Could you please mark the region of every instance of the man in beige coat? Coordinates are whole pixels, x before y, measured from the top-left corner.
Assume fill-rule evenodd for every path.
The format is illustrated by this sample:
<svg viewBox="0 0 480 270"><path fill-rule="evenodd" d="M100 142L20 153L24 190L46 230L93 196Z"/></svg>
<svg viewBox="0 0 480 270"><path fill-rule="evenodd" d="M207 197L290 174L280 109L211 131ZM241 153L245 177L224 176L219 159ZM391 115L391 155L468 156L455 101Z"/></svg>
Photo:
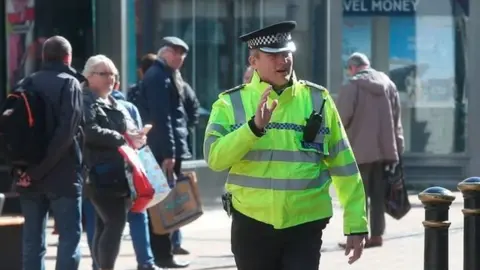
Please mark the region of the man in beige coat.
<svg viewBox="0 0 480 270"><path fill-rule="evenodd" d="M354 153L364 182L365 191L370 199L370 229L371 235L365 247L374 247L383 245L382 235L385 229L384 205L385 201L385 182L383 174L386 167L398 165L399 157L404 150L403 135L403 130L401 122L400 103L399 94L394 83L382 72L377 71L370 67L369 59L364 54L354 53L348 58L347 67L351 79L340 89L337 101L337 107ZM368 199L366 208L368 209Z"/></svg>

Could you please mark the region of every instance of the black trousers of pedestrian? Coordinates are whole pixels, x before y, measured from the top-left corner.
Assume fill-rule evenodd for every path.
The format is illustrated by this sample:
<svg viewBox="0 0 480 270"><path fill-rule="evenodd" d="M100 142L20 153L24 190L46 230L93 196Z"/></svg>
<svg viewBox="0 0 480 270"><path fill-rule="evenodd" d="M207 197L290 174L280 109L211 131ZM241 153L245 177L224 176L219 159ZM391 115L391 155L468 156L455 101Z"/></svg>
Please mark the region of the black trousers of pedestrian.
<svg viewBox="0 0 480 270"><path fill-rule="evenodd" d="M255 220L234 210L232 214L231 241L232 252L234 256L237 268L240 270L318 270L320 258L320 251L322 243L322 232L328 223L329 218L315 221L284 229L274 229L273 226Z"/></svg>
<svg viewBox="0 0 480 270"><path fill-rule="evenodd" d="M100 269L113 269L120 249L122 236L127 220L127 214L131 206L131 200L127 197L110 196L103 194L97 193L90 196L90 198L95 210L95 229L92 246L92 256L96 263Z"/></svg>
<svg viewBox="0 0 480 270"><path fill-rule="evenodd" d="M383 236L385 229L385 191L384 168L384 162L376 162L374 163L359 164L359 168L363 181L365 192L370 200L370 204L368 198L367 198L366 202L366 208L370 213L370 228L371 236Z"/></svg>
<svg viewBox="0 0 480 270"><path fill-rule="evenodd" d="M149 227L152 251L156 261L167 261L172 259L173 257L172 249L171 234L155 234L154 235L151 220L149 217ZM182 159L176 159L175 164L174 171L176 175L180 175L181 171L181 167ZM161 160L156 159L160 165L161 164Z"/></svg>

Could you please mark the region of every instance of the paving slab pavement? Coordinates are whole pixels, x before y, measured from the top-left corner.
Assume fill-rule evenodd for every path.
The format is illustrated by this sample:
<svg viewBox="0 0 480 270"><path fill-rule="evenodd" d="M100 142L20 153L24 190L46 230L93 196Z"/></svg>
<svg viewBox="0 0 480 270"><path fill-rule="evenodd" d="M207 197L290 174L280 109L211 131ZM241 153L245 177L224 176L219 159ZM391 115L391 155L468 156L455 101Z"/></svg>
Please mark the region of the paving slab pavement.
<svg viewBox="0 0 480 270"><path fill-rule="evenodd" d="M377 270L375 269L416 270L423 270L424 229L421 222L424 218L424 211L416 195L410 196L413 207L410 213L399 222L387 216L387 229L383 247L366 250L361 260L351 266L347 264L347 258L343 255L343 251L337 247L337 243L343 239L342 226L342 211L336 202L334 216L324 233L324 243L320 269ZM184 247L191 251L192 255L184 257L192 261L191 266L185 269L198 270L231 269L236 269L230 249L230 220L221 209L207 211L199 220L192 224L182 228L184 239ZM456 192L457 198L450 210L450 219L452 223L450 230L450 252L449 256L450 262L450 269L461 269L463 264L463 217L461 212L463 201L460 194ZM121 252L117 262L116 270L132 270L136 269L135 257L130 240L126 239L122 244ZM82 239L82 249L83 255L80 270L91 270L91 261L86 243L85 235ZM50 245L47 252L47 269L54 269L56 247ZM56 243L56 236L51 235L50 228L47 243Z"/></svg>

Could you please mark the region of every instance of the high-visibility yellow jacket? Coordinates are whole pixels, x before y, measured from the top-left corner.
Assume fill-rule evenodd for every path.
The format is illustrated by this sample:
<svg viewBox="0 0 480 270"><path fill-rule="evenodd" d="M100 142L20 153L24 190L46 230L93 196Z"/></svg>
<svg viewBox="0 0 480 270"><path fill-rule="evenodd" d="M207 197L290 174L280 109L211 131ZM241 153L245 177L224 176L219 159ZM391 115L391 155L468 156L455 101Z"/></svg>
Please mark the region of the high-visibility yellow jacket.
<svg viewBox="0 0 480 270"><path fill-rule="evenodd" d="M344 209L344 234L368 232L365 205L365 194L363 185L354 156L334 103L327 90L317 85L304 81L293 80L293 84L279 95L272 90L268 99L269 105L274 99L278 99L278 105L273 114L265 135L260 138L254 135L247 123L254 115L261 96L268 85L259 79L255 72L250 83L227 91L219 95L219 99L214 103L205 135L204 150L205 159L212 170L219 171L229 169L226 188L232 195L233 207L241 213L261 222L273 225L274 228L281 229L333 216L329 185L333 182L340 202ZM314 109L318 112L324 99L326 100L323 112L323 124L313 143L303 142L303 127Z"/></svg>

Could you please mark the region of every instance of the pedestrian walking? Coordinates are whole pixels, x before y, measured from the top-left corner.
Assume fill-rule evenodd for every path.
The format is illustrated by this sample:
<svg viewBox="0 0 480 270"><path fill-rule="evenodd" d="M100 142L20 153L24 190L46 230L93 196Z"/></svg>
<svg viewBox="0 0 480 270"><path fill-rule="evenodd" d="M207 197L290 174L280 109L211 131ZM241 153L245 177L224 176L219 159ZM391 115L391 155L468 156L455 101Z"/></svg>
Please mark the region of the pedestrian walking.
<svg viewBox="0 0 480 270"><path fill-rule="evenodd" d="M344 211L344 232L348 239L348 262L352 263L360 258L367 229L363 184L353 155L333 101L326 89L311 82L297 80L293 70L293 53L296 48L290 34L297 24L293 20L275 24L239 37L250 49L249 63L254 71L250 82L223 92L213 105L205 136L204 155L209 167L216 171L229 170L226 186L227 194L223 195L225 211L232 215L231 246L238 270L291 270L295 269L318 270L322 240L322 232L328 224L333 212L329 189L330 183L334 184Z"/></svg>
<svg viewBox="0 0 480 270"><path fill-rule="evenodd" d="M364 184L365 192L370 199L370 205L366 199L366 208L370 210L370 237L365 245L366 248L382 246L383 242L382 236L385 230L385 184L384 173L386 169L391 170L399 163L399 156L403 151L404 147L403 130L401 122L401 108L399 94L394 84L387 75L372 68L367 56L358 52L351 55L347 62L348 71L351 78L339 91L337 103L338 110L356 158ZM341 242L340 247L346 247Z"/></svg>

